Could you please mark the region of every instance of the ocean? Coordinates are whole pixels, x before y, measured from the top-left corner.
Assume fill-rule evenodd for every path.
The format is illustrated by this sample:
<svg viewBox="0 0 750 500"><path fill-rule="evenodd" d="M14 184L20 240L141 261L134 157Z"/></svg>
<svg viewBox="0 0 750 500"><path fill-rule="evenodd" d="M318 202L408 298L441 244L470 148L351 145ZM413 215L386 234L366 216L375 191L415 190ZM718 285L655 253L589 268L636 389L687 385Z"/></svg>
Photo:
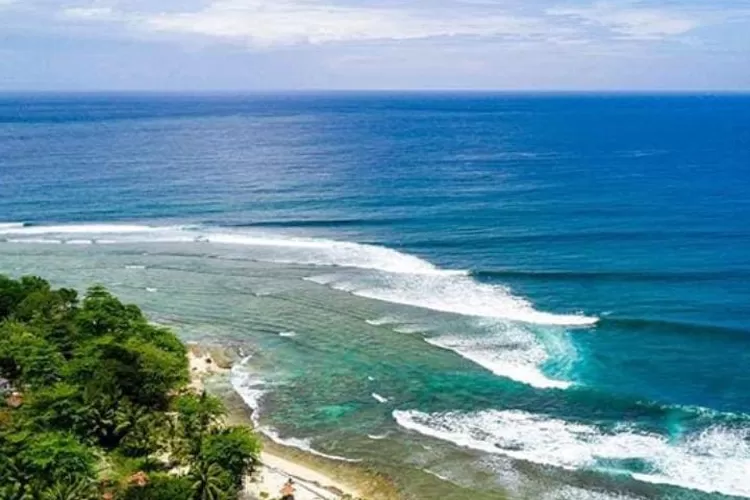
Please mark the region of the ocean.
<svg viewBox="0 0 750 500"><path fill-rule="evenodd" d="M0 96L0 272L15 276L32 273L80 290L100 282L188 340L219 341L241 346L247 357L233 370L232 383L256 412L259 428L280 442L389 474L409 499L637 500L750 498L750 95L652 95L425 93L242 94L238 95L54 94Z"/></svg>

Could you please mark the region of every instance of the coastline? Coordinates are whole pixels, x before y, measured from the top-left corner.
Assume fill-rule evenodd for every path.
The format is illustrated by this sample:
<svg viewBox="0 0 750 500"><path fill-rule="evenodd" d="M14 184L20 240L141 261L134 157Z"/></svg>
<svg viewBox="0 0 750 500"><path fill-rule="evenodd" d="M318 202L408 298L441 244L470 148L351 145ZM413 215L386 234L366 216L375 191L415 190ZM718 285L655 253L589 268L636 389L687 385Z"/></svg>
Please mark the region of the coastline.
<svg viewBox="0 0 750 500"><path fill-rule="evenodd" d="M366 498L370 500L396 500L400 498L395 487L387 477L354 464L334 461L282 445L261 434L264 446L261 456L262 465L257 474L247 478L245 492L249 498L275 498L283 485L288 479L293 479L296 486L295 499L300 500L334 500L352 498ZM199 392L205 390L222 399L227 409L227 423L234 425L245 425L253 427L252 410L232 388L214 386L211 381L223 379L227 380L233 364L240 359L230 347L199 343L187 343L189 366L191 379L190 386Z"/></svg>

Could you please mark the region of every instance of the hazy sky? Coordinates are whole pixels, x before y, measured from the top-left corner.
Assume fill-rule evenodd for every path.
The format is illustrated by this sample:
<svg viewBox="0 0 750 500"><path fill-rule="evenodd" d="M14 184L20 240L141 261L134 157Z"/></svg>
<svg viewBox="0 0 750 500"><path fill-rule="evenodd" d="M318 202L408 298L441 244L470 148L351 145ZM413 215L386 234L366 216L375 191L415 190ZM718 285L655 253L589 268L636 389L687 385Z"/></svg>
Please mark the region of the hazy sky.
<svg viewBox="0 0 750 500"><path fill-rule="evenodd" d="M201 90L308 89L681 89L750 90L750 0L312 0L0 0L0 90L85 90L108 89Z"/></svg>

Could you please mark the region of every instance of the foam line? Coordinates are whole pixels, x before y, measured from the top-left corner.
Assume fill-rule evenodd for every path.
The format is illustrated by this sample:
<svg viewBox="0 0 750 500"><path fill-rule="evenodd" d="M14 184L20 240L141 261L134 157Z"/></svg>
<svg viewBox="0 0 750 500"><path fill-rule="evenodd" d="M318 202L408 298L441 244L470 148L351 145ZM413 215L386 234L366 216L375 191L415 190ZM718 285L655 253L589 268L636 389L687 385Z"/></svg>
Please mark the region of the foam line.
<svg viewBox="0 0 750 500"><path fill-rule="evenodd" d="M434 346L451 351L499 376L507 378L541 389L565 389L571 386L571 382L551 378L545 375L540 368L552 357L544 345L526 325L506 321L488 320L478 320L470 324L473 328L467 328L460 334L444 334L425 337L425 341ZM568 352L557 352L556 357L565 358L576 355Z"/></svg>
<svg viewBox="0 0 750 500"><path fill-rule="evenodd" d="M557 380L546 377L539 368L528 359L528 352L520 356L505 351L490 351L472 344L464 339L444 337L435 339L431 338L424 339L431 344L455 352L461 356L487 369L496 375L503 377L541 389L567 389L573 384L567 381Z"/></svg>
<svg viewBox="0 0 750 500"><path fill-rule="evenodd" d="M230 373L230 382L235 391L239 394L245 404L252 410L251 419L256 426L259 426L260 408L260 404L263 397L266 393L264 386L264 381L246 369L246 366L252 357L251 355L242 359L241 362L233 366Z"/></svg>
<svg viewBox="0 0 750 500"><path fill-rule="evenodd" d="M451 412L430 414L413 411L393 411L394 418L401 427L465 447L537 463L573 470L595 470L626 474L639 481L670 485L712 493L750 497L750 482L746 479L750 466L750 427L734 428L714 426L703 431L685 435L677 443L661 435L624 428L613 432L606 432L595 426L567 421L520 411L489 410L471 413ZM637 472L627 468L632 462L641 464Z"/></svg>
<svg viewBox="0 0 750 500"><path fill-rule="evenodd" d="M165 228L140 225L110 224L89 224L67 225L45 226L27 226L23 224L5 224L0 226L0 234L12 234L35 235L56 234L60 235L65 234L122 234L150 232L156 232Z"/></svg>
<svg viewBox="0 0 750 500"><path fill-rule="evenodd" d="M327 284L333 288L367 298L467 316L503 319L535 324L569 326L586 326L596 324L598 318L575 314L556 314L538 311L525 299L515 296L505 287L481 283L466 275L415 274L411 275L380 275L370 276L365 279L357 276L342 276L336 280L329 280Z"/></svg>
<svg viewBox="0 0 750 500"><path fill-rule="evenodd" d="M170 226L156 227L140 225L95 224L48 226L13 226L0 228L0 234L10 236L14 242L37 242L50 241L61 242L68 235L87 235L96 243L112 242L131 243L175 243L214 244L244 246L252 249L254 258L260 261L370 270L370 273L334 273L313 281L367 298L468 316L498 318L537 324L582 326L596 323L598 318L575 314L556 314L538 311L527 301L514 295L505 287L477 282L467 271L442 269L419 257L380 246L325 239L296 238L253 232L191 226Z"/></svg>
<svg viewBox="0 0 750 500"><path fill-rule="evenodd" d="M380 403L386 403L390 400L386 397L385 397L373 392L371 395L374 399Z"/></svg>
<svg viewBox="0 0 750 500"><path fill-rule="evenodd" d="M268 427L262 427L258 430L275 442L284 446L296 448L309 453L326 458L338 461L343 461L352 463L356 463L362 461L357 459L352 459L345 457L331 454L327 454L314 449L311 445L311 440L307 439L293 438L281 438L275 429Z"/></svg>

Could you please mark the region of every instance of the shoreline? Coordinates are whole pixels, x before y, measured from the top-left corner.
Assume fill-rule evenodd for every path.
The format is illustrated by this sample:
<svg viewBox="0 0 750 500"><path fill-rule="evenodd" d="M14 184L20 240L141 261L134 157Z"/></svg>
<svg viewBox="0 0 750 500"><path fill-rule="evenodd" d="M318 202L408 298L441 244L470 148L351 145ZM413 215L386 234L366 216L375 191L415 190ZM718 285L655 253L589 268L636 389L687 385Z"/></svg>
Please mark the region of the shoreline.
<svg viewBox="0 0 750 500"><path fill-rule="evenodd" d="M249 498L275 498L283 485L290 478L294 480L296 487L295 500L335 500L353 498L366 498L370 500L396 500L400 498L395 487L387 477L350 463L335 461L277 443L264 434L259 433L264 445L259 472L247 478L245 492ZM190 386L197 391L207 390L222 400L227 408L227 423L231 425L243 425L255 427L252 417L252 409L248 407L237 392L230 385L219 390L206 382L222 378L227 381L233 364L238 361L238 356L230 347L199 343L187 343L190 377Z"/></svg>

